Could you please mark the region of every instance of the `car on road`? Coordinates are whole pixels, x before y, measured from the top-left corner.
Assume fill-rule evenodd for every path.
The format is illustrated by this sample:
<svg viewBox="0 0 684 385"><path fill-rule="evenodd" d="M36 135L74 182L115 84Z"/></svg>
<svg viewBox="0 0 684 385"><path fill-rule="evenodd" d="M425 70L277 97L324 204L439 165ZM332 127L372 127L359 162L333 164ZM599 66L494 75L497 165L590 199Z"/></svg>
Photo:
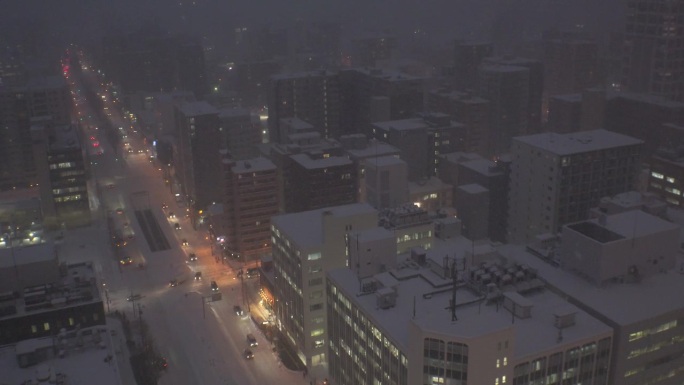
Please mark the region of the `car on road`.
<svg viewBox="0 0 684 385"><path fill-rule="evenodd" d="M168 368L168 362L166 358L164 357L162 357L158 359L159 368L163 370L167 370Z"/></svg>
<svg viewBox="0 0 684 385"><path fill-rule="evenodd" d="M187 240L186 239L182 239L182 246L188 246L189 244Z"/></svg>
<svg viewBox="0 0 684 385"><path fill-rule="evenodd" d="M119 261L121 265L129 265L133 263L133 259L129 256L124 256L126 257L122 257Z"/></svg>
<svg viewBox="0 0 684 385"><path fill-rule="evenodd" d="M250 347L253 347L258 346L258 343L254 335L250 333L245 336Z"/></svg>
<svg viewBox="0 0 684 385"><path fill-rule="evenodd" d="M248 268L246 271L246 277L249 278L257 277L259 276L259 272L258 268Z"/></svg>
<svg viewBox="0 0 684 385"><path fill-rule="evenodd" d="M117 208L116 211L116 213L120 215L124 213L124 210L121 208Z"/></svg>
<svg viewBox="0 0 684 385"><path fill-rule="evenodd" d="M174 226L175 230L181 230L181 226L180 223L175 223Z"/></svg>
<svg viewBox="0 0 684 385"><path fill-rule="evenodd" d="M218 286L216 282L217 281L211 281L210 287L211 285L211 291L214 292L218 292L219 290Z"/></svg>
<svg viewBox="0 0 684 385"><path fill-rule="evenodd" d="M202 279L202 273L200 272L196 272L194 276L194 280L197 281L203 280Z"/></svg>
<svg viewBox="0 0 684 385"><path fill-rule="evenodd" d="M233 308L234 312L239 316L243 316L244 314L244 312L240 305L235 305Z"/></svg>
<svg viewBox="0 0 684 385"><path fill-rule="evenodd" d="M169 206L167 205L169 204L163 203L162 204L162 208L163 210L168 209Z"/></svg>
<svg viewBox="0 0 684 385"><path fill-rule="evenodd" d="M168 215L169 218L171 219L175 219L176 217L175 213L174 212L170 212Z"/></svg>
<svg viewBox="0 0 684 385"><path fill-rule="evenodd" d="M179 285L180 283L178 279L173 279L169 281L169 286L171 287L175 287Z"/></svg>
<svg viewBox="0 0 684 385"><path fill-rule="evenodd" d="M188 257L188 262L196 262L198 259L195 253L190 253Z"/></svg>
<svg viewBox="0 0 684 385"><path fill-rule="evenodd" d="M140 299L143 297L139 294L131 294L131 295L127 297L127 301L135 301Z"/></svg>
<svg viewBox="0 0 684 385"><path fill-rule="evenodd" d="M254 358L254 356L253 352L249 349L245 349L243 353L243 355L245 359L249 360Z"/></svg>

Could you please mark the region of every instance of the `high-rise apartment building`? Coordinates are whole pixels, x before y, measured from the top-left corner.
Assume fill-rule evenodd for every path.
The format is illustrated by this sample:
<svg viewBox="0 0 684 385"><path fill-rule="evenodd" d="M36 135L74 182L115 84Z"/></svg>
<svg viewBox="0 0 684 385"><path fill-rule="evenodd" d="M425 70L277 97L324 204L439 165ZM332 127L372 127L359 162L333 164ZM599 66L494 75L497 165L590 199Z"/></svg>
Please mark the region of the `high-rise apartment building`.
<svg viewBox="0 0 684 385"><path fill-rule="evenodd" d="M513 138L511 149L511 158L508 227L507 241L517 243L526 243L539 234L557 233L562 225L588 218L590 209L598 205L601 198L634 189L639 171L642 141L631 137L604 130L595 130L572 134L545 133Z"/></svg>
<svg viewBox="0 0 684 385"><path fill-rule="evenodd" d="M220 129L219 111L206 101L184 103L179 107L174 107L175 115L175 124L177 140L174 157L175 174L181 184L184 197L194 215L194 211L203 209L215 202L220 202L222 196L221 159L220 150L224 148Z"/></svg>
<svg viewBox="0 0 684 385"><path fill-rule="evenodd" d="M386 142L400 150L400 156L408 165L408 177L410 181L416 181L436 175L440 154L453 152L460 148L462 143L465 129L462 124L450 121L450 115L437 113L421 114L423 116L407 119L378 122L371 124L372 134L376 140Z"/></svg>
<svg viewBox="0 0 684 385"><path fill-rule="evenodd" d="M488 235L491 240L500 242L504 242L506 237L506 229L508 210L508 198L509 184L510 162L509 157L504 157L494 161L487 159L475 159L463 161L457 164L458 170L458 185L477 184L487 189L489 193L488 210Z"/></svg>
<svg viewBox="0 0 684 385"><path fill-rule="evenodd" d="M409 197L407 173L407 163L396 156L385 156L365 160L365 181L367 202L374 207L379 210L387 208L394 208L409 201Z"/></svg>
<svg viewBox="0 0 684 385"><path fill-rule="evenodd" d="M288 343L292 344L305 361L312 375L325 364L327 357L327 317L325 275L328 270L348 266L348 257L346 251L349 233L377 227L378 219L378 212L369 205L360 203L272 217L273 254L275 309L278 326L286 337Z"/></svg>
<svg viewBox="0 0 684 385"><path fill-rule="evenodd" d="M516 66L483 64L478 71L479 95L490 101L490 120L489 141L492 152L497 154L509 151L511 140L514 136L525 135L529 133L528 121L530 105L530 72L528 68Z"/></svg>
<svg viewBox="0 0 684 385"><path fill-rule="evenodd" d="M216 235L226 235L224 244L227 251L237 253L245 260L252 260L271 253L271 244L270 219L279 212L277 167L269 160L261 157L236 161L228 159L223 160L224 172L225 194L223 200L223 213L220 220L222 229L217 229Z"/></svg>
<svg viewBox="0 0 684 385"><path fill-rule="evenodd" d="M454 121L463 124L464 128L461 145L464 151L477 153L484 156L490 153L489 144L490 127L489 122L490 118L489 114L490 102L469 92L465 92L442 90L436 90L429 93L427 105L429 111L434 111L449 114Z"/></svg>
<svg viewBox="0 0 684 385"><path fill-rule="evenodd" d="M624 37L623 80L625 89L634 92L649 93L684 102L684 63L681 58L684 54L684 9L680 2L663 0L628 0L627 5L627 13Z"/></svg>
<svg viewBox="0 0 684 385"><path fill-rule="evenodd" d="M587 88L599 86L598 53L598 44L594 41L584 37L573 34L548 33L544 36L543 43L544 88L545 98L556 95L580 92Z"/></svg>
<svg viewBox="0 0 684 385"><path fill-rule="evenodd" d="M324 70L309 72L278 75L272 77L268 113L269 133L273 142L282 142L284 138L280 137L281 130L279 129L280 119L296 117L309 123L326 138L337 138L340 134L340 86L338 73Z"/></svg>
<svg viewBox="0 0 684 385"><path fill-rule="evenodd" d="M258 154L257 145L261 143L259 129L259 125L255 123L249 110L241 108L234 108L230 109L221 109L218 116L220 121L222 134L225 136L225 146L231 158L237 160L248 159Z"/></svg>

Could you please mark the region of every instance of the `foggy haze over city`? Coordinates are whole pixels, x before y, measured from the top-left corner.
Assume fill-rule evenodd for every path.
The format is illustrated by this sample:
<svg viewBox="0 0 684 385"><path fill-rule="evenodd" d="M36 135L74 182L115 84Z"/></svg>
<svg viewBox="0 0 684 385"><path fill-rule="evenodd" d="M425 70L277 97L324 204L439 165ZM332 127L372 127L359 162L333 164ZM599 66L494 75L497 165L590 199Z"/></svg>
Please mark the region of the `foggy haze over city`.
<svg viewBox="0 0 684 385"><path fill-rule="evenodd" d="M684 384L684 113L684 0L101 0L23 1L0 1L0 385L680 385Z"/></svg>
<svg viewBox="0 0 684 385"><path fill-rule="evenodd" d="M429 0L345 0L291 1L268 0L245 1L210 0L156 0L82 1L67 0L56 2L41 2L5 1L0 19L2 33L14 37L26 27L36 30L56 43L71 42L81 44L93 43L101 35L136 31L144 25L155 24L172 33L180 33L207 37L213 46L232 43L232 31L238 27L286 27L298 22L322 21L340 23L346 36L350 37L367 33L384 31L406 37L417 31L427 35L428 40L439 46L453 39L491 40L495 27L509 39L524 41L538 39L543 30L553 28L564 30L580 30L591 36L599 37L603 34L620 29L624 12L620 0Z"/></svg>

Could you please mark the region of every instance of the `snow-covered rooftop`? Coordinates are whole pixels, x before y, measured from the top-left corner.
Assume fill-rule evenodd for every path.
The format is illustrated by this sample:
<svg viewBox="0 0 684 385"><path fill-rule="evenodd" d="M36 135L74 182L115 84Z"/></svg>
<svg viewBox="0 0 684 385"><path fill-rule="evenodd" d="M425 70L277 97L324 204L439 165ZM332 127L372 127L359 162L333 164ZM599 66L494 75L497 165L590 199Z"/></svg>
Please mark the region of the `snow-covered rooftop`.
<svg viewBox="0 0 684 385"><path fill-rule="evenodd" d="M409 182L409 193L412 194L427 192L433 192L433 191L451 187L451 186L443 182L437 177L429 177L429 178L422 180L418 182Z"/></svg>
<svg viewBox="0 0 684 385"><path fill-rule="evenodd" d="M290 156L291 158L305 168L309 169L313 169L342 166L352 164L351 160L344 156L332 156L325 158L313 158L307 154L298 154Z"/></svg>
<svg viewBox="0 0 684 385"><path fill-rule="evenodd" d="M483 175L488 176L503 175L503 170L497 168L497 163L490 160L482 158L483 159L477 159L466 161L461 163L462 166L475 171Z"/></svg>
<svg viewBox="0 0 684 385"><path fill-rule="evenodd" d="M600 150L618 147L642 144L642 140L637 139L603 129L587 131L565 134L561 134L550 132L512 138L515 141L522 142L534 147L542 149L561 156Z"/></svg>
<svg viewBox="0 0 684 385"><path fill-rule="evenodd" d="M58 383L75 384L121 385L120 369L115 355L117 351L123 349L118 339L113 340L110 335L110 330L105 326L94 327L81 329L81 333L89 333L83 340L82 346L77 346L75 337L66 336L65 341L64 357L51 357L36 365L22 368L18 365L17 353L43 349L52 350L54 342L52 337L24 341L12 346L6 346L0 349L0 382L10 384L54 384ZM92 337L99 334L99 342ZM58 379L65 381L60 383Z"/></svg>
<svg viewBox="0 0 684 385"><path fill-rule="evenodd" d="M326 77L338 75L336 71L327 70L323 69L324 70L319 70L296 72L278 74L271 77L275 80L296 79L308 77Z"/></svg>
<svg viewBox="0 0 684 385"><path fill-rule="evenodd" d="M680 309L684 306L681 297L674 293L684 293L684 276L680 270L684 265L684 261L680 258L677 263L678 268L659 274L643 277L640 283L609 283L602 286L596 286L585 279L572 273L563 270L527 252L523 246L511 245L503 245L500 250L503 255L511 258L519 263L523 263L537 270L540 277L544 279L546 283L567 295L574 301L581 302L620 325L628 325Z"/></svg>
<svg viewBox="0 0 684 385"><path fill-rule="evenodd" d="M360 295L360 283L354 272L347 268L341 268L329 272L329 279L355 303L372 321L406 351L408 344L408 334L409 322L413 322L425 331L447 334L462 338L472 338L511 328L515 330L515 357L524 357L553 349L558 346L558 328L553 324L557 313L575 312L575 325L563 329L563 343L574 343L593 336L612 334L611 328L569 303L561 297L546 289L538 289L521 295L522 301L532 306L530 319L513 318L509 311L493 303L488 304L480 294L465 285L459 284L456 291L456 321L452 321L451 311L447 308L452 295L451 280L443 278L428 264L421 266L415 262L406 260L398 268L381 274L378 280L396 285L398 296L394 307L387 309L379 309L375 294ZM435 240L435 246L427 252L427 259L438 265L442 264L442 259L446 256L463 258L464 252L473 246L470 242L461 237L447 241Z"/></svg>
<svg viewBox="0 0 684 385"><path fill-rule="evenodd" d="M90 263L77 263L68 265L65 276L53 282L47 282L34 286L26 286L20 298L4 298L1 306L12 306L15 311L10 314L4 314L1 318L13 318L53 310L60 307L67 307L82 306L86 303L101 302L100 294L97 286L95 272ZM51 255L42 255L26 253L26 257L44 260L50 258L55 259L54 269L58 269L53 247L50 247ZM20 252L36 248L46 250L42 247L49 244L31 246L15 249ZM14 254L14 258L23 258L23 254L18 255ZM5 264L14 260L3 258ZM21 262L30 263L25 261Z"/></svg>
<svg viewBox="0 0 684 385"><path fill-rule="evenodd" d="M29 264L39 262L54 260L56 260L55 247L51 241L23 246L16 247L17 240L13 241L14 247L4 247L0 248L0 269L3 268L14 267L15 261L19 265Z"/></svg>
<svg viewBox="0 0 684 385"><path fill-rule="evenodd" d="M481 65L478 71L487 72L509 73L522 72L529 72L529 68L513 65L509 65L493 64L490 63Z"/></svg>
<svg viewBox="0 0 684 385"><path fill-rule="evenodd" d="M262 171L275 170L276 166L268 159L263 157L258 157L245 160L237 161L231 169L233 173L258 172Z"/></svg>
<svg viewBox="0 0 684 385"><path fill-rule="evenodd" d="M322 218L323 212L328 212L332 215L338 217L353 216L378 212L371 206L364 203L356 203L352 204L332 207L296 213L287 214L275 216L271 218L272 225L286 232L288 239L297 244L301 248L316 247L322 244L323 240Z"/></svg>
<svg viewBox="0 0 684 385"><path fill-rule="evenodd" d="M366 162L369 165L373 165L377 167L387 166L394 165L402 164L406 164L406 162L396 156L391 155L389 156L385 156L374 158L367 159Z"/></svg>
<svg viewBox="0 0 684 385"><path fill-rule="evenodd" d="M489 190L479 184L470 184L458 186L458 189L462 190L470 194L478 194L488 192Z"/></svg>
<svg viewBox="0 0 684 385"><path fill-rule="evenodd" d="M430 126L424 119L420 118L412 118L408 119L405 119L390 121L379 122L373 123L373 126L382 130L388 131L393 130L412 130L425 129Z"/></svg>
<svg viewBox="0 0 684 385"><path fill-rule="evenodd" d="M351 149L345 149L350 155L353 159L363 159L377 157L381 157L389 155L397 155L401 152L397 148L391 145L381 141L371 140L366 147L361 149L357 148Z"/></svg>
<svg viewBox="0 0 684 385"><path fill-rule="evenodd" d="M56 127L54 129L52 138L55 140L50 143L50 149L53 151L65 150L72 149L76 149L80 148L80 143L78 133L74 126L70 125L66 125L62 126Z"/></svg>
<svg viewBox="0 0 684 385"><path fill-rule="evenodd" d="M218 110L206 101L195 101L184 103L180 108L182 113L187 117L200 116L205 115L218 114L219 112Z"/></svg>
<svg viewBox="0 0 684 385"><path fill-rule="evenodd" d="M228 119L238 117L250 117L251 115L250 111L248 109L235 107L237 108L224 108L220 110L219 114L219 118L224 119Z"/></svg>
<svg viewBox="0 0 684 385"><path fill-rule="evenodd" d="M449 162L456 163L462 163L467 161L476 160L480 160L485 159L480 155L475 153L459 152L449 153L441 154L440 156Z"/></svg>

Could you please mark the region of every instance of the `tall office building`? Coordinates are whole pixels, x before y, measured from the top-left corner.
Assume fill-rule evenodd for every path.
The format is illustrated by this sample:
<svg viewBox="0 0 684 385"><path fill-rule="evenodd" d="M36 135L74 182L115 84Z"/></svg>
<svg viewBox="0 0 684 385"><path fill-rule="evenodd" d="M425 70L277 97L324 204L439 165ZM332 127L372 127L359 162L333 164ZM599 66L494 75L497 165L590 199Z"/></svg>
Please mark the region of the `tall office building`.
<svg viewBox="0 0 684 385"><path fill-rule="evenodd" d="M571 134L544 133L513 138L511 157L508 227L508 242L529 243L536 235L557 233L564 224L587 219L591 208L597 206L601 198L634 189L639 170L642 141L631 137L604 130L597 130Z"/></svg>
<svg viewBox="0 0 684 385"><path fill-rule="evenodd" d="M529 133L528 121L530 105L530 72L528 68L516 66L483 64L478 70L479 96L490 101L490 132L489 142L492 153L497 154L509 151L511 140L514 136L525 135Z"/></svg>
<svg viewBox="0 0 684 385"><path fill-rule="evenodd" d="M499 56L484 58L482 63L498 65L523 67L529 70L528 98L529 102L527 119L528 133L531 134L541 132L541 123L542 101L544 82L544 68L542 62L538 60L506 55L507 56Z"/></svg>
<svg viewBox="0 0 684 385"><path fill-rule="evenodd" d="M79 136L71 125L71 98L67 82L58 76L32 78L24 84L4 87L0 86L0 162L0 191L17 190L28 188L38 188L47 228L52 227L59 223L66 222L69 226L89 223L88 196L85 185L85 170ZM55 203L59 206L62 217L58 218ZM53 168L63 162L59 170ZM53 194L53 181L56 186ZM78 219L75 223L70 219ZM74 214L78 211L83 215Z"/></svg>
<svg viewBox="0 0 684 385"><path fill-rule="evenodd" d="M544 36L543 45L544 87L545 101L551 96L579 92L587 88L599 86L598 51L598 45L595 41L572 34L548 33ZM543 112L545 113L547 107L545 102Z"/></svg>
<svg viewBox="0 0 684 385"><path fill-rule="evenodd" d="M252 260L270 254L271 248L270 219L279 212L278 191L278 180L276 166L268 159L260 157L245 160L235 161L228 159L223 160L225 191L223 201L223 213L221 217L221 229L217 229L216 234L226 235L224 247L229 251L237 253L246 260Z"/></svg>
<svg viewBox="0 0 684 385"><path fill-rule="evenodd" d="M655 0L628 0L627 5L627 12L626 25L624 36L623 82L626 89L633 92L649 93L684 102L684 63L681 59L684 55L684 9L679 1Z"/></svg>
<svg viewBox="0 0 684 385"><path fill-rule="evenodd" d="M174 157L175 174L181 184L184 197L194 216L196 211L204 209L214 202L220 202L222 196L221 159L220 150L224 148L220 130L219 111L206 102L190 102L174 108L175 114L175 124L177 140Z"/></svg>
<svg viewBox="0 0 684 385"><path fill-rule="evenodd" d="M396 37L382 34L377 35L353 38L351 42L352 49L351 56L351 64L356 67L372 67L381 66L394 58L397 42Z"/></svg>
<svg viewBox="0 0 684 385"><path fill-rule="evenodd" d="M605 106L605 123L604 128L640 139L645 141L644 150L645 154L651 155L659 146L667 146L672 143L668 134L667 124L684 125L684 102L675 101L662 97L637 93L626 92L609 95Z"/></svg>
<svg viewBox="0 0 684 385"><path fill-rule="evenodd" d="M312 376L325 364L327 353L326 342L327 338L325 273L329 270L347 266L348 258L346 254L347 233L378 227L378 212L367 204L352 204L272 217L273 254L275 307L278 327L286 337L287 342L294 346L298 353L303 358Z"/></svg>
<svg viewBox="0 0 684 385"><path fill-rule="evenodd" d="M337 138L340 134L340 89L338 73L324 70L309 72L278 75L271 78L271 91L269 99L268 119L270 140L274 142L281 142L285 139L280 137L280 119L296 117L309 123L326 138Z"/></svg>
<svg viewBox="0 0 684 385"><path fill-rule="evenodd" d="M488 57L493 55L493 45L488 42L480 42L457 40L454 43L454 66L453 70L454 74L454 85L457 89L464 90L476 90L477 86L477 81L478 69L484 58Z"/></svg>
<svg viewBox="0 0 684 385"><path fill-rule="evenodd" d="M423 78L408 75L399 72L381 69L355 68L340 72L340 80L342 109L340 113L341 125L345 134L358 133L370 134L370 124L374 122L412 118L418 113L423 111Z"/></svg>
<svg viewBox="0 0 684 385"><path fill-rule="evenodd" d="M46 133L45 144L47 148L47 164L49 179L49 186L51 190L52 202L44 202L46 207L53 206L60 223L64 223L70 226L78 226L90 223L90 206L84 158L84 152L77 127L69 125L50 127ZM36 161L38 165L44 162L41 155L36 153ZM46 215L46 223L51 219ZM41 129L32 126L32 130ZM43 187L41 182L41 190L48 186Z"/></svg>
<svg viewBox="0 0 684 385"><path fill-rule="evenodd" d="M205 66L204 51L201 43L198 39L187 37L171 37L160 31L156 31L150 28L129 34L107 36L102 39L102 66L107 75L118 82L126 93L133 93L137 91L153 92L170 91L182 89L194 92L196 97L200 97L207 93L208 89Z"/></svg>

